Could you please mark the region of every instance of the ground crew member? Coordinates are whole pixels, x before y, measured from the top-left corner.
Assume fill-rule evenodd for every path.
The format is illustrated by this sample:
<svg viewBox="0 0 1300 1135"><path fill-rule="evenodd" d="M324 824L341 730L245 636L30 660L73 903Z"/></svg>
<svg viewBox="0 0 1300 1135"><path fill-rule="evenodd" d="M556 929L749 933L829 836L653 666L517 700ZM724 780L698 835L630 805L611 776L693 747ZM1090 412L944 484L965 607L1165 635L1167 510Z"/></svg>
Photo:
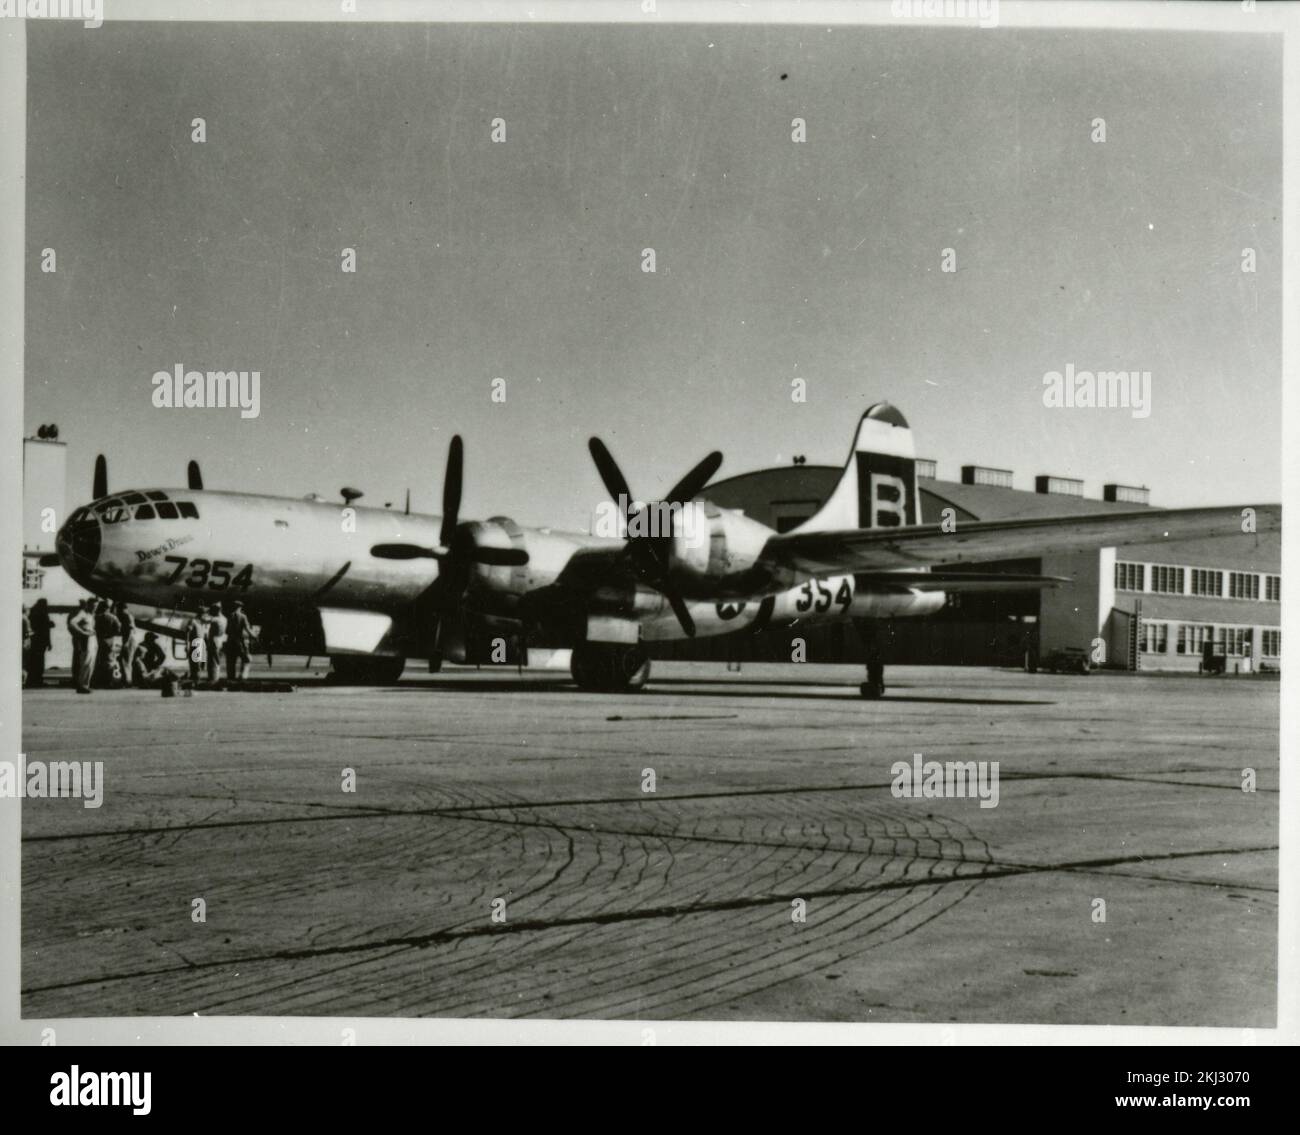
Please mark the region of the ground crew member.
<svg viewBox="0 0 1300 1135"><path fill-rule="evenodd" d="M224 652L227 630L227 621L218 604L213 604L209 609L207 652L207 668L209 683L216 684L220 678L220 661Z"/></svg>
<svg viewBox="0 0 1300 1135"><path fill-rule="evenodd" d="M165 669L166 653L158 642L156 632L146 632L139 650L134 653L134 683L141 687L150 687L158 685Z"/></svg>
<svg viewBox="0 0 1300 1135"><path fill-rule="evenodd" d="M124 602L118 602L114 611L120 625L121 637L120 662L123 686L132 686L134 678L133 661L137 645L135 620Z"/></svg>
<svg viewBox="0 0 1300 1135"><path fill-rule="evenodd" d="M74 683L79 694L90 694L97 656L97 645L95 619L93 613L94 600L86 599L81 601L79 608L70 614L66 624L73 642L73 658L72 669Z"/></svg>
<svg viewBox="0 0 1300 1135"><path fill-rule="evenodd" d="M186 637L186 650L190 679L195 685L199 682L206 649L205 624L201 618L192 618L186 625L185 631Z"/></svg>
<svg viewBox="0 0 1300 1135"><path fill-rule="evenodd" d="M97 683L101 688L113 688L121 684L120 665L120 623L113 613L107 600L101 600L95 608L95 633L98 640Z"/></svg>
<svg viewBox="0 0 1300 1135"><path fill-rule="evenodd" d="M28 607L22 606L22 685L25 689L28 685L28 665L32 651L33 632Z"/></svg>
<svg viewBox="0 0 1300 1135"><path fill-rule="evenodd" d="M227 603L230 612L227 622L227 636L225 645L227 670L227 679L231 681L242 680L247 677L250 664L250 641L252 634L251 624L243 611L242 601L235 600Z"/></svg>
<svg viewBox="0 0 1300 1135"><path fill-rule="evenodd" d="M46 653L50 650L53 622L50 617L48 601L42 598L35 602L29 616L31 627L31 644L26 669L27 675L26 682L30 688L39 688L43 685Z"/></svg>

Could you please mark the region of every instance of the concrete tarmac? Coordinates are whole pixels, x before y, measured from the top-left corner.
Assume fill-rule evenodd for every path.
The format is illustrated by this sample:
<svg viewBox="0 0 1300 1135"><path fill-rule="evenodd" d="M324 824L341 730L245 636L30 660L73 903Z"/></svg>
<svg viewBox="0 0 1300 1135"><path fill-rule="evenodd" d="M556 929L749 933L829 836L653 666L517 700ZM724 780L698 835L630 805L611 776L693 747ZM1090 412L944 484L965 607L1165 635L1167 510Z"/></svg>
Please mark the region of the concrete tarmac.
<svg viewBox="0 0 1300 1135"><path fill-rule="evenodd" d="M294 693L207 692L170 700L148 691L100 691L86 698L56 687L23 694L27 761L103 761L104 801L29 799L23 802L22 1009L25 1018L202 1014L1055 1023L1272 1027L1276 1012L1279 685L1275 681L1124 675L1057 676L982 669L891 667L884 701L859 699L857 667L660 664L641 695L582 694L561 673L466 670L408 677L397 688L332 688L313 672L272 671L300 683ZM967 798L897 798L891 765L923 760L999 762L998 806Z"/></svg>

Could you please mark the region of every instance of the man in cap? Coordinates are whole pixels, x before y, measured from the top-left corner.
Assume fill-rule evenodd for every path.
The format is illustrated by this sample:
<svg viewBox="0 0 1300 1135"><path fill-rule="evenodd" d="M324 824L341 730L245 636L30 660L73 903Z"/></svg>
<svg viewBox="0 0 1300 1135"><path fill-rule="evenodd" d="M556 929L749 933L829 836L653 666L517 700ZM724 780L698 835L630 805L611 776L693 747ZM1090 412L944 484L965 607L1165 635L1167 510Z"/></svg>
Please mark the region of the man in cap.
<svg viewBox="0 0 1300 1135"><path fill-rule="evenodd" d="M227 636L227 620L219 604L213 603L208 610L209 619L207 627L207 667L209 683L215 686L220 679L220 666Z"/></svg>
<svg viewBox="0 0 1300 1135"><path fill-rule="evenodd" d="M228 681L244 680L247 676L251 660L250 654L251 625L243 610L242 601L235 600L227 603L229 614L227 621L227 635L225 644Z"/></svg>
<svg viewBox="0 0 1300 1135"><path fill-rule="evenodd" d="M133 662L138 643L136 636L136 627L134 618L124 602L119 601L115 606L114 613L120 624L121 637L120 658L123 685L130 686L133 682Z"/></svg>
<svg viewBox="0 0 1300 1135"><path fill-rule="evenodd" d="M95 631L98 641L97 684L104 688L114 688L121 685L120 662L119 658L121 625L114 614L107 600L100 600L95 609Z"/></svg>
<svg viewBox="0 0 1300 1135"><path fill-rule="evenodd" d="M81 601L79 607L69 615L66 625L73 643L72 674L78 694L90 694L97 656L96 624L93 612L95 600L87 598Z"/></svg>

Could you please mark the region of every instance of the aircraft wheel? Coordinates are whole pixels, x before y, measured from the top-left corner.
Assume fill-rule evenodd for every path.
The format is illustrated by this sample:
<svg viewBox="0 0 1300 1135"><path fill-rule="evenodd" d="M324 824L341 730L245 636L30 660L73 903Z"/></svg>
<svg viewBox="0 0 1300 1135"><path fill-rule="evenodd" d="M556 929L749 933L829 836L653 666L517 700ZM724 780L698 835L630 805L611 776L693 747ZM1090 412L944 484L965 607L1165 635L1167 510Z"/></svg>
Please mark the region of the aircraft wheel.
<svg viewBox="0 0 1300 1135"><path fill-rule="evenodd" d="M571 673L579 688L599 692L634 692L644 687L650 674L650 661L641 646L629 647L595 643L584 643L574 648L571 663Z"/></svg>
<svg viewBox="0 0 1300 1135"><path fill-rule="evenodd" d="M328 679L332 684L347 685L385 685L394 684L399 680L405 666L405 659L401 657L340 655L331 657L331 671Z"/></svg>
<svg viewBox="0 0 1300 1135"><path fill-rule="evenodd" d="M864 698L873 699L878 699L882 697L885 691L884 676L884 667L882 663L876 662L867 662L867 680L860 685L860 693Z"/></svg>

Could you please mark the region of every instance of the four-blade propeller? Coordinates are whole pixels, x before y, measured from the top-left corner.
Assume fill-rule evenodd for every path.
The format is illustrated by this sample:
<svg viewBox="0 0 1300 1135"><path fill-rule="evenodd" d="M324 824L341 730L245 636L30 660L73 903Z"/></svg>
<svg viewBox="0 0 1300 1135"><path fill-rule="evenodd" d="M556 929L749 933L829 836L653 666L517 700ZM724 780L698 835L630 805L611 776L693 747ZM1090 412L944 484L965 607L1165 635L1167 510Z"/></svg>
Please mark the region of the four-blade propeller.
<svg viewBox="0 0 1300 1135"><path fill-rule="evenodd" d="M402 542L374 544L370 553L378 558L397 560L426 558L433 559L449 567L460 568L469 563L491 566L522 566L528 564L528 553L520 549L487 547L476 544L471 533L459 526L459 513L463 484L464 447L460 435L455 435L450 444L443 486L442 517L438 545L434 547Z"/></svg>
<svg viewBox="0 0 1300 1135"><path fill-rule="evenodd" d="M644 535L629 535L623 554L641 581L663 593L685 634L692 638L696 632L695 625L683 598L672 585L669 577L672 533L652 533ZM638 510L625 478L608 449L598 437L589 439L589 449L603 483L614 501L622 503L629 527ZM670 506L685 506L700 493L722 464L723 456L720 451L714 451L704 458L672 487L662 503Z"/></svg>

